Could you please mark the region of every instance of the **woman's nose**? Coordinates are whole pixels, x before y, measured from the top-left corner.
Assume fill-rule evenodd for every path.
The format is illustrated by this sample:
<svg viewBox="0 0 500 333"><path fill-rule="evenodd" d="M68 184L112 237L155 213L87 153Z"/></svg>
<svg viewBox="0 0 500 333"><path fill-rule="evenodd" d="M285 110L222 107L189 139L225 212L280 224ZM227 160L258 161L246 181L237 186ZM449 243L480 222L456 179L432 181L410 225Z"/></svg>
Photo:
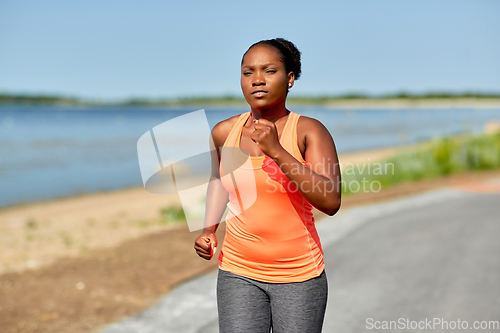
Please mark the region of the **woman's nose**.
<svg viewBox="0 0 500 333"><path fill-rule="evenodd" d="M253 78L253 80L252 84L255 85L260 85L265 84L265 82L260 72L256 72Z"/></svg>

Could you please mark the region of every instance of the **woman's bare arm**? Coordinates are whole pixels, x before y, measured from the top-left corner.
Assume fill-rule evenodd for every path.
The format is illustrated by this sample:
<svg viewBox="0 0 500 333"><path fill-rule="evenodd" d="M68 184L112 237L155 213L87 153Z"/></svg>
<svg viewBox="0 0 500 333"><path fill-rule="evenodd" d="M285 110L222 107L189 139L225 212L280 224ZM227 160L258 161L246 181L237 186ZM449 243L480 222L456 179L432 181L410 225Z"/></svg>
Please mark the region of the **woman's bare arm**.
<svg viewBox="0 0 500 333"><path fill-rule="evenodd" d="M305 158L306 164L304 165L282 147L277 152L271 156L280 167L284 174L295 184L297 188L311 204L319 210L330 216L334 215L340 208L341 204L341 177L339 163L335 145L332 136L323 124L315 119L304 116L300 118L301 124L301 131L305 132Z"/></svg>
<svg viewBox="0 0 500 333"><path fill-rule="evenodd" d="M224 188L220 179L219 167L220 165L220 153L219 146L221 148L227 136L229 127L227 121L216 124L212 130L211 134L213 141L210 139L211 159L211 175L207 190L206 209L204 226L204 231L211 231L215 233L221 220L227 206L229 199L229 194Z"/></svg>
<svg viewBox="0 0 500 333"><path fill-rule="evenodd" d="M219 172L220 158L220 152L218 148L223 145L223 141L227 136L227 121L223 121L215 126L211 133L212 140L209 140L211 153L211 175L207 190L206 209L203 233L195 240L194 249L199 256L207 260L211 260L217 249L218 241L215 233L217 229L228 203L229 194L222 185Z"/></svg>

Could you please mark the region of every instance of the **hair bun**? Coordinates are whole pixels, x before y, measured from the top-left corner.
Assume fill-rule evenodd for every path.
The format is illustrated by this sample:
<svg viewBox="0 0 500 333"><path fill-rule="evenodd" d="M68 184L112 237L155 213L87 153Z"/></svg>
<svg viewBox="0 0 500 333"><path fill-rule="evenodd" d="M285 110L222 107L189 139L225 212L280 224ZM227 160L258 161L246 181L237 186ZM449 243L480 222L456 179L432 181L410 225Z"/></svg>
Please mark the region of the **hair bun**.
<svg viewBox="0 0 500 333"><path fill-rule="evenodd" d="M275 39L262 40L251 45L245 53L242 58L242 62L245 55L252 47L263 44L272 46L277 49L281 56L283 62L284 62L287 73L291 71L294 73L294 79L297 80L301 77L301 53L295 45L291 42L283 38L273 38Z"/></svg>
<svg viewBox="0 0 500 333"><path fill-rule="evenodd" d="M283 38L276 38L273 40L275 40L285 47L288 51L291 57L291 59L293 63L293 67L292 71L294 72L296 81L300 76L301 74L301 53L298 49L294 43Z"/></svg>

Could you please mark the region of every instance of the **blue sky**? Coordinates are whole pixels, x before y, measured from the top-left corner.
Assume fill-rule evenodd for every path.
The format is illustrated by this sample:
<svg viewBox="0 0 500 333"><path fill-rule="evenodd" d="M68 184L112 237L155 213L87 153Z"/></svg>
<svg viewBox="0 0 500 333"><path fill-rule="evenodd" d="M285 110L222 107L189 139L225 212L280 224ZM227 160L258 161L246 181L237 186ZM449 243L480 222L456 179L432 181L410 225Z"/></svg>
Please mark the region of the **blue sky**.
<svg viewBox="0 0 500 333"><path fill-rule="evenodd" d="M137 97L156 98L230 94L241 97L239 68L242 55L251 44L262 39L282 37L293 41L302 52L303 74L290 93L297 95L339 94L357 92L371 94L380 94L407 91L417 93L436 91L460 92L465 91L500 92L500 0L418 0L412 1L390 0L301 1L125 1L52 1L0 0L0 92L61 94L85 98L118 99Z"/></svg>

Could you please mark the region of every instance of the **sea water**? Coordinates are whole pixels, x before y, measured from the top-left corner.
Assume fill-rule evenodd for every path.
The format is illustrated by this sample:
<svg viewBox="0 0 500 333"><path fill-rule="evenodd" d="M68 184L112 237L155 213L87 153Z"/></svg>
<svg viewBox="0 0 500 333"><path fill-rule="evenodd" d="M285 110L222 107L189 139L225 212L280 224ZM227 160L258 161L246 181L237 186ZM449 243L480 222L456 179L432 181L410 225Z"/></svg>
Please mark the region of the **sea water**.
<svg viewBox="0 0 500 333"><path fill-rule="evenodd" d="M0 207L25 202L30 202L99 191L114 190L143 185L137 154L137 140L146 132L168 120L204 107L186 107L179 109L137 106L131 107L24 106L6 106L0 106ZM314 118L322 122L332 135L338 154L363 150L410 144L424 140L462 133L481 133L487 120L500 120L500 109L389 109L329 109L319 106L288 107L298 114ZM186 127L174 128L170 134L176 144L174 149L187 150L207 138L191 131L187 123ZM219 109L207 107L205 111L210 129L221 120L249 111L249 107L240 107ZM208 166L201 166L205 171Z"/></svg>

